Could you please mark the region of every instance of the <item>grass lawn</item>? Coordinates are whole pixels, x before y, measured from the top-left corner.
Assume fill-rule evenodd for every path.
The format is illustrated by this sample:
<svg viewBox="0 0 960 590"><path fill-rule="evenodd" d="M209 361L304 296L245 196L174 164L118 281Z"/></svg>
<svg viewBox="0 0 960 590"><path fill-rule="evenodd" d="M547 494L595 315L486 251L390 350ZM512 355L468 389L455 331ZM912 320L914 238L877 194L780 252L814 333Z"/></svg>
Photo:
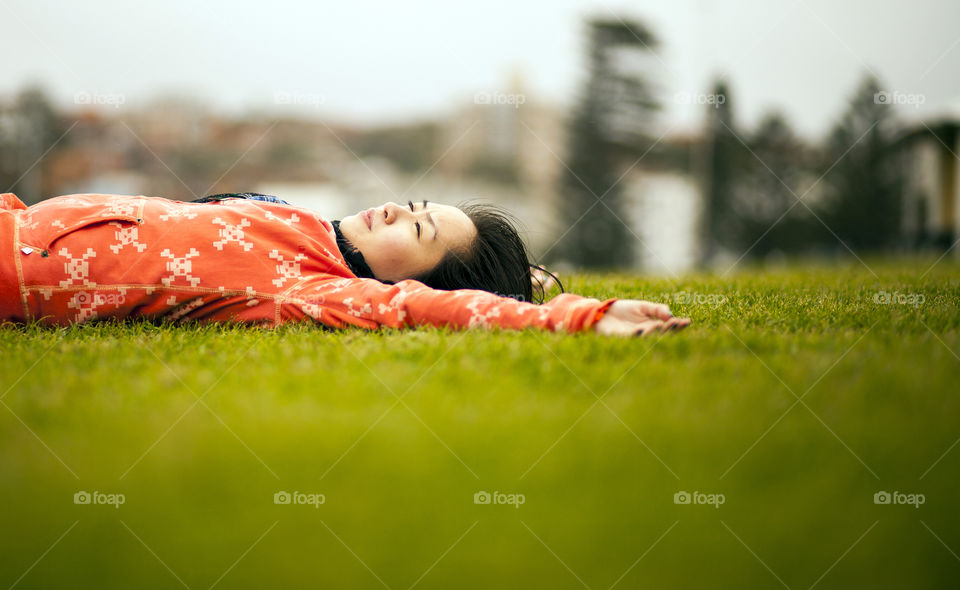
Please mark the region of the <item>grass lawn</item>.
<svg viewBox="0 0 960 590"><path fill-rule="evenodd" d="M305 326L268 329L94 325L58 330L31 327L0 329L0 554L0 588L595 588L759 588L944 587L960 580L960 312L960 267L948 257L927 272L933 259L802 266L729 276L693 275L671 280L619 275L585 275L569 279L568 290L589 296L660 299L695 323L683 333L634 340L540 332L360 331L327 332ZM890 504L874 503L877 492L889 492Z"/></svg>

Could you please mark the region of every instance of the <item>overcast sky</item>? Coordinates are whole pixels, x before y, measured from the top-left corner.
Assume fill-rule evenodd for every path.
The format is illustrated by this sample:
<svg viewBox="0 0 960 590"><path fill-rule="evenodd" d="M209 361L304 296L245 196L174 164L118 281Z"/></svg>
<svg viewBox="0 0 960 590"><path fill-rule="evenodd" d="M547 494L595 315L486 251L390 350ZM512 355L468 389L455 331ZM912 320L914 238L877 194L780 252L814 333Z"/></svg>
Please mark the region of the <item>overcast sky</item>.
<svg viewBox="0 0 960 590"><path fill-rule="evenodd" d="M707 93L712 78L724 72L731 85L731 100L740 123L751 126L770 108L782 110L802 134L818 138L833 123L868 67L879 75L886 89L908 95L922 95L923 107L903 106L901 112L920 117L960 106L960 3L956 0L915 0L900 2L857 0L779 0L631 2L588 0L489 0L469 2L430 0L317 2L292 0L252 1L167 0L153 4L123 0L50 1L46 0L0 0L0 20L3 24L0 94L7 97L28 82L40 82L62 106L72 105L76 92L122 95L125 102L118 110L133 108L160 92L194 95L231 114L251 108L285 109L276 102L280 92L303 104L298 108L354 123L377 123L450 112L458 105L470 104L476 92L506 91L510 73L519 69L528 80L528 101L543 100L567 106L583 79L584 17L592 15L643 19L663 41L651 63L667 100L663 123L678 129L694 128L704 108L675 103L676 93Z"/></svg>

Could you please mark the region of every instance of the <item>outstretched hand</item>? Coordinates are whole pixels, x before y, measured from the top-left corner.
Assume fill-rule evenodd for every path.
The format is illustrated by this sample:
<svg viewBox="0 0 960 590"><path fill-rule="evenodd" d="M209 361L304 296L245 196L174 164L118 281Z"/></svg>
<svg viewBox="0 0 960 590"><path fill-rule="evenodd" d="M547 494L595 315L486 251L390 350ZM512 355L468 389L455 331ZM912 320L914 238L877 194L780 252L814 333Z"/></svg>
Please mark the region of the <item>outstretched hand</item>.
<svg viewBox="0 0 960 590"><path fill-rule="evenodd" d="M593 329L597 333L611 336L626 337L637 335L645 335L655 332L662 332L679 330L684 328L690 324L690 318L678 318L673 316L667 305L638 300L621 299L614 302L607 310L601 319L594 324Z"/></svg>

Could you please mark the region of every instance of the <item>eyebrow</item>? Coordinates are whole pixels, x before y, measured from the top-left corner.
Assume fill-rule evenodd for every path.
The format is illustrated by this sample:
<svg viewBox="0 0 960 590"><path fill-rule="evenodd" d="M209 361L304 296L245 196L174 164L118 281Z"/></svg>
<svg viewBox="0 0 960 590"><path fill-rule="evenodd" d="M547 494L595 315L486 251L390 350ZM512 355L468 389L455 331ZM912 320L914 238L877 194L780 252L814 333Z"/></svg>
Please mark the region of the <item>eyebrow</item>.
<svg viewBox="0 0 960 590"><path fill-rule="evenodd" d="M433 228L434 232L434 236L433 240L436 240L438 236L438 231L437 226L434 219L432 215L428 213L427 216L428 220L431 224ZM428 201L424 198L423 203L424 209L427 205Z"/></svg>

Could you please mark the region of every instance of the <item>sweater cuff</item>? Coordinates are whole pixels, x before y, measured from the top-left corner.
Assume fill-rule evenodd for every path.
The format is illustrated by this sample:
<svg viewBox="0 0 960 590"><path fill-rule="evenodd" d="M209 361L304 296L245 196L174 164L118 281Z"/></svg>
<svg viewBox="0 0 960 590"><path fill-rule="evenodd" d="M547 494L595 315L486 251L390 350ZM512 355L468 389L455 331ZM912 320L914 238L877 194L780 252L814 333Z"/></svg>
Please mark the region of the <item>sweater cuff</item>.
<svg viewBox="0 0 960 590"><path fill-rule="evenodd" d="M610 307L619 298L612 298L601 301L593 298L588 298L573 306L567 318L564 323L568 332L583 332L590 331L595 323L600 320Z"/></svg>

